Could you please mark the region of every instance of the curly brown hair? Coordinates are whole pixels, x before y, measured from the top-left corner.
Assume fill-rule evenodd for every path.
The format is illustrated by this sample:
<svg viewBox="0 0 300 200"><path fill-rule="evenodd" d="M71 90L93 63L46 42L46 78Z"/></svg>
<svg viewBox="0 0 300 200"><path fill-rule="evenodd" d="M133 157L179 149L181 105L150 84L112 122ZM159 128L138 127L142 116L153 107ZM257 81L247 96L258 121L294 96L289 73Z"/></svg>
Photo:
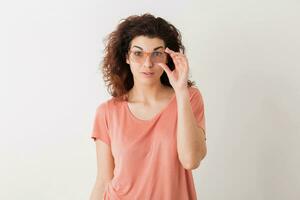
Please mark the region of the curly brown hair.
<svg viewBox="0 0 300 200"><path fill-rule="evenodd" d="M100 69L102 72L104 81L110 95L119 99L126 100L128 92L134 85L133 76L131 72L129 64L126 63L126 58L132 39L138 36L146 36L150 38L158 38L164 41L166 47L177 52L181 51L183 53L185 52L185 48L181 41L182 39L180 31L174 26L161 17L156 17L148 13L140 15L131 15L125 19L121 19L117 29L104 38L104 44L106 41L104 52L104 57L100 65ZM164 71L160 78L161 84L171 87L168 77L165 71ZM175 67L173 61L168 54L167 64L172 71ZM188 80L188 87L195 85L195 81Z"/></svg>

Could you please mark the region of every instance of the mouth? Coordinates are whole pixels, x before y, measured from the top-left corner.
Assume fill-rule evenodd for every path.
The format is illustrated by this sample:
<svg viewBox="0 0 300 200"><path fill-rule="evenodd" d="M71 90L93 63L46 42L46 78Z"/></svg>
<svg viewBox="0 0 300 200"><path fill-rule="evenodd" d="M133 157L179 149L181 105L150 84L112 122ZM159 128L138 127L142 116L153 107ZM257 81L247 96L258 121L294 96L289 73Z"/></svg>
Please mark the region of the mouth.
<svg viewBox="0 0 300 200"><path fill-rule="evenodd" d="M143 72L141 73L148 74L154 74L154 72Z"/></svg>
<svg viewBox="0 0 300 200"><path fill-rule="evenodd" d="M154 72L143 72L141 73L147 76L153 76L154 74Z"/></svg>

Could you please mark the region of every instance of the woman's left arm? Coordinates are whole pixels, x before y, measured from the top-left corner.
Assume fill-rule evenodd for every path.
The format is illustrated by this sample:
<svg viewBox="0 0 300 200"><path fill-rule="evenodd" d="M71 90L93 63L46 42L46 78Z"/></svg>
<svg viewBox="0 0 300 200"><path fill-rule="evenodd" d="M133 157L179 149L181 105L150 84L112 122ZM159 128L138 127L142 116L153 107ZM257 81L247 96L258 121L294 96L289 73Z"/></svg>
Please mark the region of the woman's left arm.
<svg viewBox="0 0 300 200"><path fill-rule="evenodd" d="M194 115L192 110L188 88L187 88L180 91L176 91L177 105L178 114L177 129L177 148L179 159L184 168L190 170L195 169L199 166L201 161L205 156L207 151L204 130L198 126Z"/></svg>
<svg viewBox="0 0 300 200"><path fill-rule="evenodd" d="M164 51L170 55L175 65L175 68L172 72L170 69L165 63L158 63L159 66L163 68L167 75L170 83L175 91L177 100L178 115L177 130L177 148L179 159L184 168L189 170L197 168L200 164L201 160L205 157L207 151L206 146L205 135L203 129L198 127L197 123L192 110L189 93L187 85L188 80L189 68L188 60L184 54L180 52L176 52L166 48Z"/></svg>

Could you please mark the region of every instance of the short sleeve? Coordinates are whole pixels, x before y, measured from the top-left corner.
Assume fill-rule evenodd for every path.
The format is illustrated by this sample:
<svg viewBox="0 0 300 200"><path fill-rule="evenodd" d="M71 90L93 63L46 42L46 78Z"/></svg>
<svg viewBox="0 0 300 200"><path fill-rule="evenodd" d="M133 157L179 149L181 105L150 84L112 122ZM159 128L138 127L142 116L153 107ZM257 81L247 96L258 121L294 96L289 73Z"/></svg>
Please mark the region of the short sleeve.
<svg viewBox="0 0 300 200"><path fill-rule="evenodd" d="M91 135L91 138L95 140L94 141L97 139L99 139L106 143L106 144L110 145L111 142L109 134L108 122L108 118L107 105L105 101L98 106L96 110L94 119L93 128Z"/></svg>
<svg viewBox="0 0 300 200"><path fill-rule="evenodd" d="M200 127L204 130L205 136L206 136L206 129L204 107L204 102L201 94L198 88L192 88L190 99L190 103L191 103L192 110L196 119L198 127ZM205 138L206 141L206 137Z"/></svg>

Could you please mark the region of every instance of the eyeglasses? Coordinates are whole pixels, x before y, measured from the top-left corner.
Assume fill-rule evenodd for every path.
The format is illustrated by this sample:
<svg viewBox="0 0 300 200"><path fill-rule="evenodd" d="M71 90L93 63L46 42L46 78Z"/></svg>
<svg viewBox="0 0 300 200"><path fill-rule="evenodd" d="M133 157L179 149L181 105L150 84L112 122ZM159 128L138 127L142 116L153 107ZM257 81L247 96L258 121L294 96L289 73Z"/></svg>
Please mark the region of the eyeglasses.
<svg viewBox="0 0 300 200"><path fill-rule="evenodd" d="M140 64L145 62L146 58L150 55L150 58L151 62L156 63L158 63L165 62L165 61L167 57L167 53L162 51L157 51L147 52L139 50L133 50L135 51L129 50L129 56L132 60L133 62L138 63Z"/></svg>

